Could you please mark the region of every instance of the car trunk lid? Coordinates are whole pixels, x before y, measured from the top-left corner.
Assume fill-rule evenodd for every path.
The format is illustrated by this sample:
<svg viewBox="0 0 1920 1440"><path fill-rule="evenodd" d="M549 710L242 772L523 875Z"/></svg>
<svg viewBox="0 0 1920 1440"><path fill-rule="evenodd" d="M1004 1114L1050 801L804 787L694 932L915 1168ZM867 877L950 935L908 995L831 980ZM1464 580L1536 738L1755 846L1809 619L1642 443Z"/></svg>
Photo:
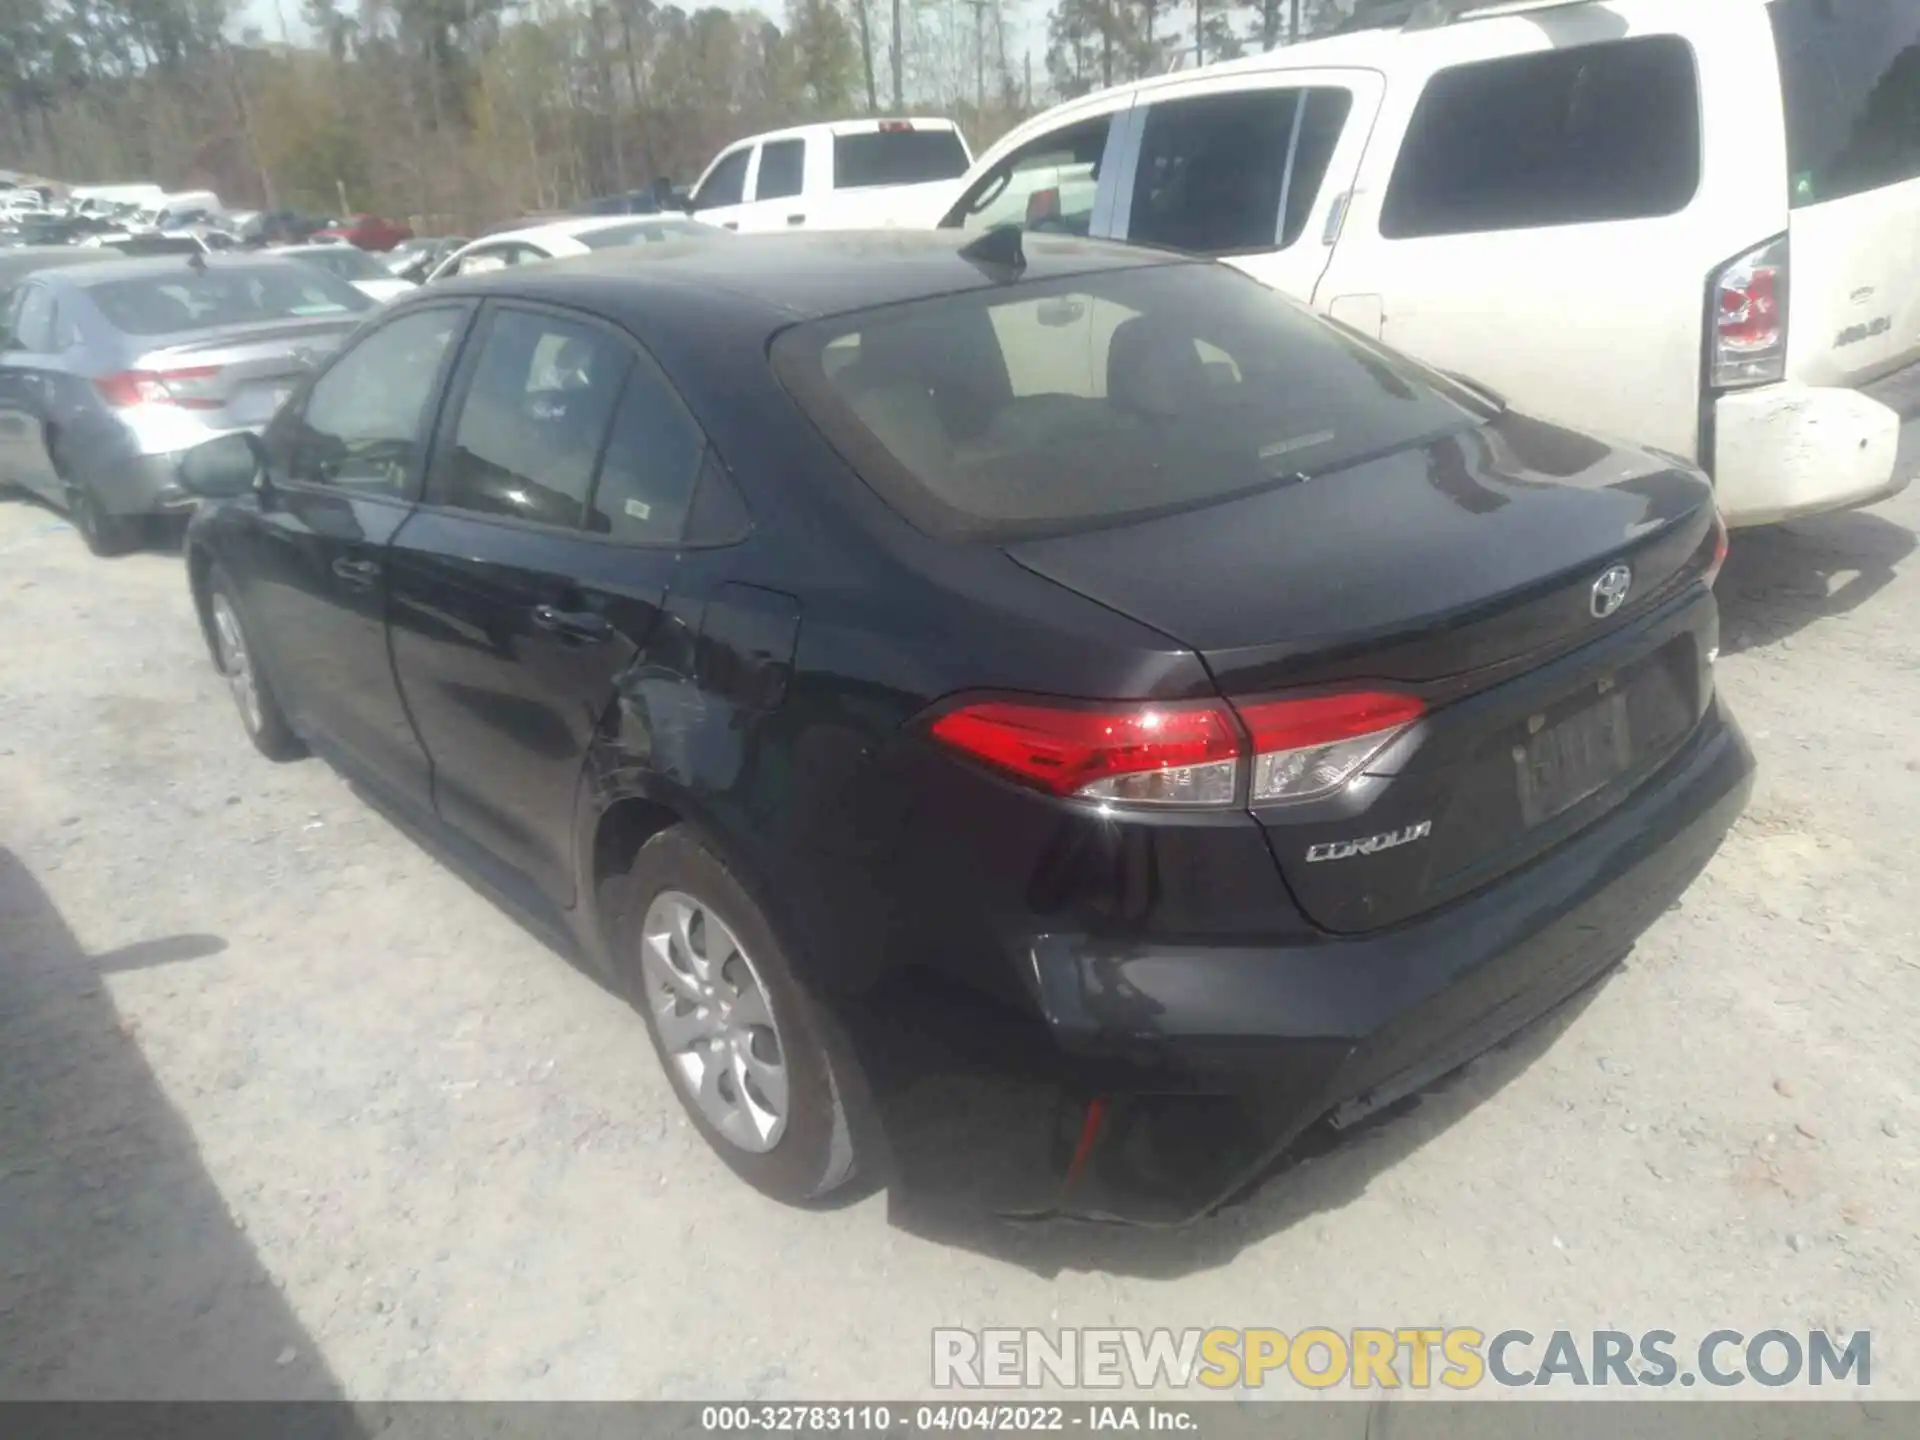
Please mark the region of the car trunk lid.
<svg viewBox="0 0 1920 1440"><path fill-rule="evenodd" d="M264 424L308 370L328 356L357 325L360 316L309 318L228 326L168 338L168 344L142 354L135 364L138 371L159 375L176 402L203 413L210 426L240 428Z"/></svg>
<svg viewBox="0 0 1920 1440"><path fill-rule="evenodd" d="M1136 524L1008 545L1019 564L1193 647L1242 712L1262 698L1355 689L1407 691L1423 700L1427 713L1381 752L1356 781L1321 799L1252 807L1296 896L1310 917L1328 929L1357 932L1404 919L1514 868L1580 823L1598 792L1632 785L1682 740L1705 705L1708 634L1689 630L1643 652L1608 644L1699 577L1711 560L1715 527L1710 489L1690 470L1509 413L1485 425L1303 482Z"/></svg>

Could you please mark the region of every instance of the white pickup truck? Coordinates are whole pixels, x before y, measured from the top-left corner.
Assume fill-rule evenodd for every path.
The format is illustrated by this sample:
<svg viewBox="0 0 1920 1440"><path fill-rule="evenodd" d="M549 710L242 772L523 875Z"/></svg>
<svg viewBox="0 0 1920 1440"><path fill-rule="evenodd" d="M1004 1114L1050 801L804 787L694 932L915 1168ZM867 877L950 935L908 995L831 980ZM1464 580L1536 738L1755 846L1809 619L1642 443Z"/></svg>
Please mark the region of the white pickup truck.
<svg viewBox="0 0 1920 1440"><path fill-rule="evenodd" d="M959 195L960 182L972 162L968 146L954 122L934 117L854 120L804 125L747 137L722 150L692 189L688 208L703 222L745 232L791 229L859 229L892 226L931 227Z"/></svg>

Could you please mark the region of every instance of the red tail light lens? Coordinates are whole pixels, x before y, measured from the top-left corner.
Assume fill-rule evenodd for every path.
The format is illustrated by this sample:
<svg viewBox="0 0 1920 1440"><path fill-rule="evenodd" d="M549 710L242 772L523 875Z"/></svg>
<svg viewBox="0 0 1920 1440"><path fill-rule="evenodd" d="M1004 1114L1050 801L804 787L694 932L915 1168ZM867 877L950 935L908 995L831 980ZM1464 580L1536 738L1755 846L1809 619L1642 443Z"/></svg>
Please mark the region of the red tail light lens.
<svg viewBox="0 0 1920 1440"><path fill-rule="evenodd" d="M1243 703L1235 707L1252 745L1223 704L1122 706L1093 709L1035 703L982 702L951 711L935 720L931 734L943 744L1050 794L1145 806L1220 807L1232 805L1245 793L1254 803L1305 800L1327 794L1345 784L1425 709L1415 697L1385 692L1360 693ZM1251 785L1243 792L1240 781L1243 762L1251 761Z"/></svg>
<svg viewBox="0 0 1920 1440"><path fill-rule="evenodd" d="M1716 509L1713 523L1712 540L1713 548L1712 557L1703 577L1709 589L1714 585L1728 555L1730 547L1729 532L1722 517Z"/></svg>
<svg viewBox="0 0 1920 1440"><path fill-rule="evenodd" d="M1251 736L1255 758L1250 795L1253 803L1306 800L1328 794L1351 781L1401 731L1424 713L1424 705L1416 697L1390 692L1357 692L1316 697L1243 703L1236 707Z"/></svg>
<svg viewBox="0 0 1920 1440"><path fill-rule="evenodd" d="M1710 383L1717 388L1778 381L1784 376L1787 341L1787 315L1789 256L1788 239L1784 235L1733 260L1716 273L1712 283Z"/></svg>
<svg viewBox="0 0 1920 1440"><path fill-rule="evenodd" d="M1061 199L1059 188L1043 188L1029 193L1026 208L1026 224L1030 227L1045 221L1058 219L1061 212Z"/></svg>
<svg viewBox="0 0 1920 1440"><path fill-rule="evenodd" d="M933 723L932 734L941 742L1050 793L1143 804L1226 805L1234 801L1241 741L1224 706L1132 706L1091 710L1025 703L983 702L949 712Z"/></svg>
<svg viewBox="0 0 1920 1440"><path fill-rule="evenodd" d="M220 366L201 366L159 371L137 371L119 372L95 378L94 386L108 404L117 409L142 404L170 404L192 409L218 409L222 402L215 389L221 370Z"/></svg>

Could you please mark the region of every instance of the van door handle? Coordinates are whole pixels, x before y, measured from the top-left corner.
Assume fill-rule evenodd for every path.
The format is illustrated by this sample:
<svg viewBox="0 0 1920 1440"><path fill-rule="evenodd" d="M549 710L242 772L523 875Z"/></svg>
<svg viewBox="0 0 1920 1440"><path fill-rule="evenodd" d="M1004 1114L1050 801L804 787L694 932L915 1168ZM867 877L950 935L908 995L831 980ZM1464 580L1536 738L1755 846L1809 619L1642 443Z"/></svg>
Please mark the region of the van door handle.
<svg viewBox="0 0 1920 1440"><path fill-rule="evenodd" d="M362 588L370 587L378 577L380 568L378 564L372 561L343 558L336 558L331 565L332 572L343 582Z"/></svg>
<svg viewBox="0 0 1920 1440"><path fill-rule="evenodd" d="M584 642L597 643L610 639L613 633L613 625L603 616L591 611L564 611L550 604L538 604L531 611L533 623L540 629Z"/></svg>
<svg viewBox="0 0 1920 1440"><path fill-rule="evenodd" d="M798 213L796 214L789 214L786 218L786 223L790 225L797 225L804 224L806 218L804 213Z"/></svg>

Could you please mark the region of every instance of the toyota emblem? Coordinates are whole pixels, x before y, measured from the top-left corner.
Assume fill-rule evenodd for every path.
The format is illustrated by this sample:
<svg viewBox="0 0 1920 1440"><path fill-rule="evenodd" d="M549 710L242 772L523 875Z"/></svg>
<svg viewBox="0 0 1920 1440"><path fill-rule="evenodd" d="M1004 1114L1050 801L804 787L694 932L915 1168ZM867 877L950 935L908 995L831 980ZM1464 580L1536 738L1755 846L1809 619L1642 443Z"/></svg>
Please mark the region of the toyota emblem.
<svg viewBox="0 0 1920 1440"><path fill-rule="evenodd" d="M1593 584L1590 597L1591 614L1596 618L1604 619L1618 611L1626 601L1632 584L1632 571L1627 565L1619 564L1608 568Z"/></svg>

